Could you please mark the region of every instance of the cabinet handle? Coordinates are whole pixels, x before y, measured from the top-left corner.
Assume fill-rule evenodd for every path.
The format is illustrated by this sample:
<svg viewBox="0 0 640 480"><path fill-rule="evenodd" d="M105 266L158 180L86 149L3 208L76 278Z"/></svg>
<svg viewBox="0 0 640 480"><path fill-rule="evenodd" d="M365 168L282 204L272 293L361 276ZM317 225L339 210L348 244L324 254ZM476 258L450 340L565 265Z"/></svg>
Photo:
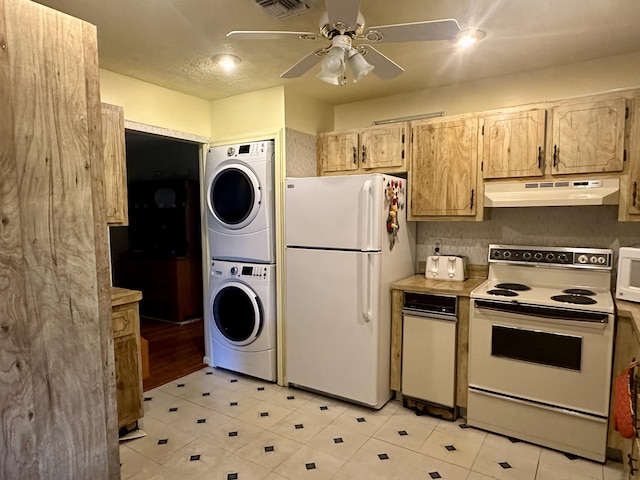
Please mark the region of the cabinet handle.
<svg viewBox="0 0 640 480"><path fill-rule="evenodd" d="M366 149L365 145L362 145L362 163L366 163Z"/></svg>
<svg viewBox="0 0 640 480"><path fill-rule="evenodd" d="M353 147L353 163L356 164L357 164L357 149L354 145Z"/></svg>
<svg viewBox="0 0 640 480"><path fill-rule="evenodd" d="M557 145L554 145L553 162L553 167L556 168L558 163L557 161L558 159L558 150Z"/></svg>
<svg viewBox="0 0 640 480"><path fill-rule="evenodd" d="M632 198L633 199L632 204L635 208L636 205L637 197L637 181L633 183L633 187Z"/></svg>
<svg viewBox="0 0 640 480"><path fill-rule="evenodd" d="M474 204L474 189L472 189L471 192L470 204L470 208L472 211Z"/></svg>
<svg viewBox="0 0 640 480"><path fill-rule="evenodd" d="M539 146L538 151L537 161L538 163L538 169L541 169L542 163L542 148L543 147Z"/></svg>
<svg viewBox="0 0 640 480"><path fill-rule="evenodd" d="M628 454L628 465L630 468L629 472L631 476L635 476L635 471L639 470L635 467L634 468L634 463L636 460L637 459L633 458L631 454Z"/></svg>

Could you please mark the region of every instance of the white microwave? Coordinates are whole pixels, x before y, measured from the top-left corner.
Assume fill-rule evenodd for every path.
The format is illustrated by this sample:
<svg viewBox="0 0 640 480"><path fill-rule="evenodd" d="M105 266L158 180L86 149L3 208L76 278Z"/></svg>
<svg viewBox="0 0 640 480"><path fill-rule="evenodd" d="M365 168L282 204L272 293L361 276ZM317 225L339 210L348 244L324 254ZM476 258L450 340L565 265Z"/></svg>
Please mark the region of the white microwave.
<svg viewBox="0 0 640 480"><path fill-rule="evenodd" d="M617 298L624 300L636 302L640 302L640 247L620 247L619 254L617 274L616 293Z"/></svg>

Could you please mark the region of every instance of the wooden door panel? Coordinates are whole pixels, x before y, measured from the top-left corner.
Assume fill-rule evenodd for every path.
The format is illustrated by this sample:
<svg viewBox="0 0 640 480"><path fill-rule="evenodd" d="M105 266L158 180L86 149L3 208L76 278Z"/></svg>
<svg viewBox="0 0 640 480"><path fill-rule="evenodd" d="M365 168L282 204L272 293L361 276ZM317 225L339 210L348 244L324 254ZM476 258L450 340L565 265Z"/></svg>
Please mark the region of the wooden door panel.
<svg viewBox="0 0 640 480"><path fill-rule="evenodd" d="M625 98L608 101L597 101L553 108L553 120L552 149L549 153L552 159L552 172L557 174L574 173L590 173L622 171L623 165L625 117Z"/></svg>
<svg viewBox="0 0 640 480"><path fill-rule="evenodd" d="M532 110L488 117L484 119L482 140L483 144L482 162L483 166L483 178L499 178L543 176L543 168L545 141L545 110Z"/></svg>
<svg viewBox="0 0 640 480"><path fill-rule="evenodd" d="M391 168L398 169L404 166L405 150L405 124L382 127L375 127L363 130L361 134L361 165L363 169L384 168Z"/></svg>
<svg viewBox="0 0 640 480"><path fill-rule="evenodd" d="M323 134L321 145L321 157L322 167L324 172L350 171L358 169L358 133L341 133L339 134Z"/></svg>
<svg viewBox="0 0 640 480"><path fill-rule="evenodd" d="M476 185L477 119L463 120L419 125L413 128L413 138L414 146L412 155L411 184L411 203L412 215L424 216L433 215L474 216L476 211Z"/></svg>
<svg viewBox="0 0 640 480"><path fill-rule="evenodd" d="M0 430L0 478L119 478L110 293L108 243L104 197L97 41L95 26L26 0L0 0L0 37L5 48L0 48L0 98L3 112L0 122L0 233L0 307L2 351L0 389L0 403L3 407L3 426Z"/></svg>

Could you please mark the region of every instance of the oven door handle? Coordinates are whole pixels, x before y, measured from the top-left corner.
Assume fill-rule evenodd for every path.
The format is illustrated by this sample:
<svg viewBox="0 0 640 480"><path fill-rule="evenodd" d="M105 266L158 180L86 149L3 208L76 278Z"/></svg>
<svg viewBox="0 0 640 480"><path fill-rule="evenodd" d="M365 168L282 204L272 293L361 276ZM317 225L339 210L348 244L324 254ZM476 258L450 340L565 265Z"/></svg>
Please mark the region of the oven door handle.
<svg viewBox="0 0 640 480"><path fill-rule="evenodd" d="M504 303L485 300L475 300L474 304L477 309L482 309L506 313L510 313L541 318L568 321L588 322L592 323L607 324L610 316L606 313L588 312L566 309L560 309L549 307L526 305L518 303Z"/></svg>

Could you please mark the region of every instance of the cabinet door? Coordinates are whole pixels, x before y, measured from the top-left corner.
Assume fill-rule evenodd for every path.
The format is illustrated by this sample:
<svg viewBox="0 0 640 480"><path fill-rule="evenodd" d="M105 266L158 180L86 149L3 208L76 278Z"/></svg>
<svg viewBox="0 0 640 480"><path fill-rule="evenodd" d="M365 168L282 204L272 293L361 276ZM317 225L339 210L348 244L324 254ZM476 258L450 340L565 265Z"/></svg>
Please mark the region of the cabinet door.
<svg viewBox="0 0 640 480"><path fill-rule="evenodd" d="M341 172L346 172L358 170L359 166L358 161L358 132L344 132L342 133L331 133L321 134L319 138L318 151L322 173Z"/></svg>
<svg viewBox="0 0 640 480"><path fill-rule="evenodd" d="M629 135L629 153L628 157L629 161L629 170L628 181L624 190L621 184L620 210L621 214L618 219L629 220L640 220L640 96L634 98L631 105L631 109ZM626 195L622 194L626 191Z"/></svg>
<svg viewBox="0 0 640 480"><path fill-rule="evenodd" d="M482 154L483 178L533 177L543 175L543 168L545 141L545 122L546 114L545 110L530 110L500 115L488 116L483 119L482 136Z"/></svg>
<svg viewBox="0 0 640 480"><path fill-rule="evenodd" d="M118 424L119 428L134 422L143 417L144 413L142 402L142 389L140 355L140 347L137 335L130 335L114 340L114 346L116 377Z"/></svg>
<svg viewBox="0 0 640 480"><path fill-rule="evenodd" d="M360 135L361 151L361 167L366 170L373 169L385 169L385 171L406 171L405 165L405 148L406 124L401 124L363 129Z"/></svg>
<svg viewBox="0 0 640 480"><path fill-rule="evenodd" d="M625 115L626 102L624 98L587 102L557 107L552 109L552 138L549 155L552 163L552 174L615 172L623 169Z"/></svg>
<svg viewBox="0 0 640 480"><path fill-rule="evenodd" d="M126 226L128 222L127 191L125 149L124 115L122 107L102 103L102 136L103 140L105 201L107 212L107 224L112 225Z"/></svg>
<svg viewBox="0 0 640 480"><path fill-rule="evenodd" d="M432 122L414 125L412 130L413 140L411 167L411 179L409 183L411 203L409 207L411 216L476 216L477 135L477 119L465 119L438 123Z"/></svg>

